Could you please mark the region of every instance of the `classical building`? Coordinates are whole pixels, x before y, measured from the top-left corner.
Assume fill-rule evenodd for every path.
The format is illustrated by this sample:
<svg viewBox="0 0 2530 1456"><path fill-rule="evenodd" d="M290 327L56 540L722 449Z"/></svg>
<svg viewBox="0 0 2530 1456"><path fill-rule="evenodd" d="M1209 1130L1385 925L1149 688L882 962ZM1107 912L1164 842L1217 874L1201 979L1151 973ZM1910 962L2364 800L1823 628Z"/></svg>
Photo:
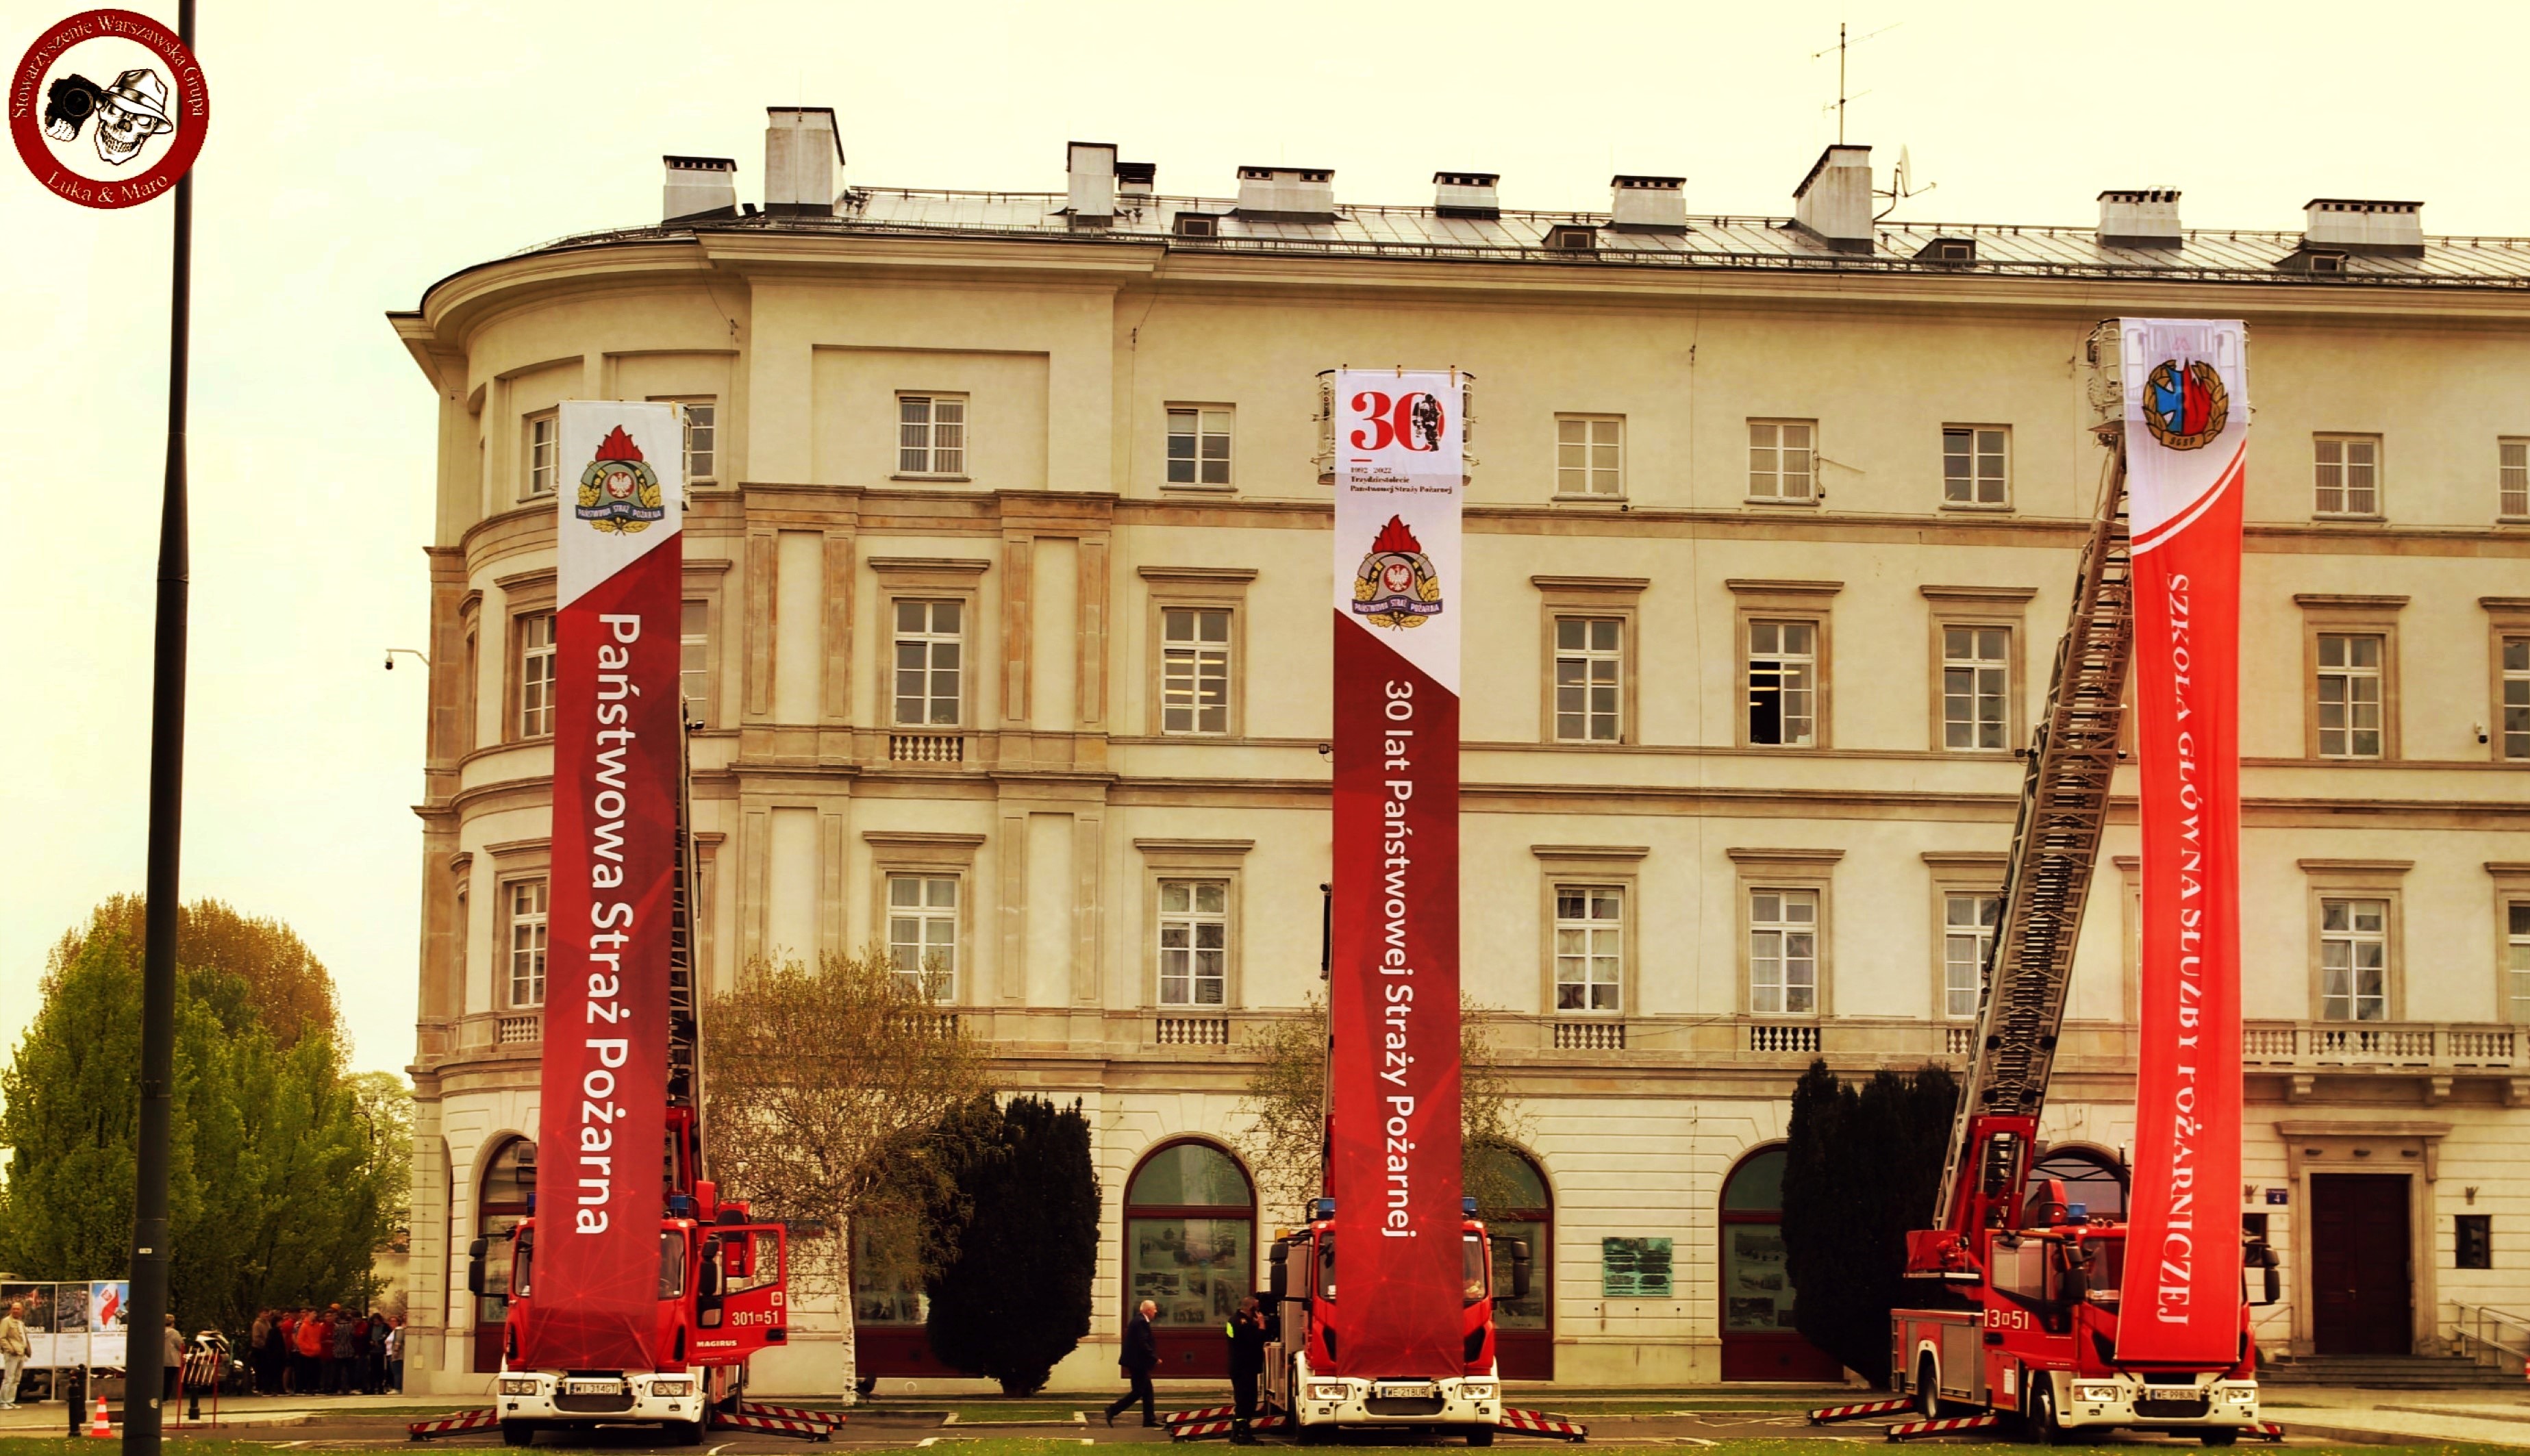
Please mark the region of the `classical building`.
<svg viewBox="0 0 2530 1456"><path fill-rule="evenodd" d="M1346 204L1324 169L1239 168L1235 197L1169 194L1111 146L1072 144L1063 192L885 189L846 178L829 112L773 112L764 205L739 206L732 161L668 157L664 222L580 237L456 273L391 321L439 399L420 950L412 1364L418 1389L475 1389L496 1353L499 1301L467 1296L464 1252L526 1207L544 975L557 401L673 399L688 418L685 645L701 865L699 955L714 986L754 958L880 945L950 968L942 999L992 1050L1002 1085L1085 1102L1108 1210L1093 1332L1057 1382L1105 1384L1128 1300L1160 1299L1172 1373L1213 1369L1215 1311L1255 1277L1261 1211L1234 1136L1253 1028L1297 1013L1319 986L1320 887L1328 872L1329 532L1318 376L1336 364L1454 366L1470 376L1463 966L1520 1099L1538 1295L1505 1314L1511 1374L1577 1383L1804 1375L1774 1225L1788 1090L1813 1056L1851 1072L1959 1056L2021 770L2099 480L2085 339L2115 313L2246 316L2253 328L2243 697L2249 1106L2241 1209L2283 1252L2287 1298L2257 1316L2271 1351L2441 1350L2459 1307L2530 1299L2530 241L2425 237L2418 203L2316 200L2298 232L2185 231L2172 192L2103 192L2097 228L1876 221L1866 148L1830 147L1780 215L1689 216L1678 178L1617 177L1608 213L1507 211L1490 174L1442 173L1431 207ZM2083 937L2047 1132L2058 1166L2112 1207L2130 1125L2136 860L2126 798ZM916 1294L880 1267L853 1299L866 1371L928 1375ZM832 1311L761 1375L766 1386L833 1387Z"/></svg>

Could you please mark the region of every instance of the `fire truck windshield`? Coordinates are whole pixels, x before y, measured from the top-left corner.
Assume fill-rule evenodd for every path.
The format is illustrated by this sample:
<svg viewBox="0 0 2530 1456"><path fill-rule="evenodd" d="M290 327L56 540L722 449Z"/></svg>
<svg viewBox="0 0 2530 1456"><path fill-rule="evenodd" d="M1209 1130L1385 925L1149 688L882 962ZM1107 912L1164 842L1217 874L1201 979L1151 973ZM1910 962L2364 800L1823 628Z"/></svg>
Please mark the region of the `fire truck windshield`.
<svg viewBox="0 0 2530 1456"><path fill-rule="evenodd" d="M2086 1239L2082 1246L2090 1255L2087 1284L2090 1297L2097 1302L2113 1306L2118 1302L2122 1273L2124 1243L2123 1238Z"/></svg>
<svg viewBox="0 0 2530 1456"><path fill-rule="evenodd" d="M1464 1235L1462 1262L1463 1305L1472 1306L1484 1299L1487 1293L1488 1264L1485 1254L1483 1236L1473 1233Z"/></svg>
<svg viewBox="0 0 2530 1456"><path fill-rule="evenodd" d="M661 1235L657 1297L662 1300L682 1298L686 1288L687 1236L680 1227L663 1230Z"/></svg>
<svg viewBox="0 0 2530 1456"><path fill-rule="evenodd" d="M1335 1238L1331 1232L1321 1234L1318 1241L1317 1259L1318 1268L1317 1281L1319 1298L1331 1301L1336 1299Z"/></svg>

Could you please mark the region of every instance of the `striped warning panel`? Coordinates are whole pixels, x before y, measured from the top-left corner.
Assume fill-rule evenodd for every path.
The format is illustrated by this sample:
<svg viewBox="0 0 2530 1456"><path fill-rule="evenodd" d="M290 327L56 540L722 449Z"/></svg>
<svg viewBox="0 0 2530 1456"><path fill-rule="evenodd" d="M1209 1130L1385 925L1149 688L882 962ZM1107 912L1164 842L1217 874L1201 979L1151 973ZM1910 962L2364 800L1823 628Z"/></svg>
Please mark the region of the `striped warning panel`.
<svg viewBox="0 0 2530 1456"><path fill-rule="evenodd" d="M1817 1425L1907 1411L1913 1408L1913 1402L1907 1398L1896 1398L1811 1410L1808 1414L1809 1423Z"/></svg>
<svg viewBox="0 0 2530 1456"><path fill-rule="evenodd" d="M409 1439L424 1440L448 1434L493 1428L499 1424L498 1410L493 1408L480 1408L454 1413L445 1417L408 1424Z"/></svg>
<svg viewBox="0 0 2530 1456"><path fill-rule="evenodd" d="M1506 1407L1503 1412L1502 1429L1532 1434L1553 1436L1575 1441L1586 1440L1588 1428L1580 1423L1539 1411Z"/></svg>
<svg viewBox="0 0 2530 1456"><path fill-rule="evenodd" d="M2271 1442L2281 1442L2284 1436L2283 1427L2273 1422L2259 1422L2246 1429L2247 1432Z"/></svg>
<svg viewBox="0 0 2530 1456"><path fill-rule="evenodd" d="M1182 1426L1200 1424L1227 1419L1234 1415L1235 1407L1228 1405L1164 1413L1161 1418L1162 1424L1172 1429Z"/></svg>
<svg viewBox="0 0 2530 1456"><path fill-rule="evenodd" d="M1924 1436L1991 1429L1999 1425L2002 1418L1993 1411L1974 1415L1900 1423L1887 1429L1886 1435L1889 1440L1898 1441Z"/></svg>
<svg viewBox="0 0 2530 1456"><path fill-rule="evenodd" d="M1212 1419L1199 1419L1169 1426L1172 1441L1180 1441L1228 1435L1237 1424L1230 1415L1224 1414ZM1286 1429L1290 1424L1287 1418L1278 1414L1262 1414L1250 1422L1250 1430L1274 1430ZM1200 1411L1181 1414L1203 1416Z"/></svg>
<svg viewBox="0 0 2530 1456"><path fill-rule="evenodd" d="M713 1413L710 1424L716 1429L729 1429L794 1436L812 1441L828 1441L835 1428L823 1413L816 1413L816 1419L759 1415L742 1408L737 1412L719 1411Z"/></svg>
<svg viewBox="0 0 2530 1456"><path fill-rule="evenodd" d="M737 1410L742 1414L770 1418L821 1423L831 1427L841 1427L849 1419L845 1413L814 1408L798 1407L752 1402L741 1402Z"/></svg>

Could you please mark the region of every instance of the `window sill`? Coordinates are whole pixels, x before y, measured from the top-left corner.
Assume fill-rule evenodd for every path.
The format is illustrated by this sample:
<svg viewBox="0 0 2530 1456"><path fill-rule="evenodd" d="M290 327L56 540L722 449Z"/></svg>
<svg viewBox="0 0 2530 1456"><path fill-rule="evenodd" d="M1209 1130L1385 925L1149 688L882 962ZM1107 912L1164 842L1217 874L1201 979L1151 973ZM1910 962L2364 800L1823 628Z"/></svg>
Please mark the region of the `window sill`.
<svg viewBox="0 0 2530 1456"><path fill-rule="evenodd" d="M1585 738L1573 739L1557 736L1540 740L1542 746L1565 749L1617 748L1629 746L1624 738L1601 739Z"/></svg>
<svg viewBox="0 0 2530 1456"><path fill-rule="evenodd" d="M1773 497L1750 497L1742 499L1745 506L1807 510L1816 510L1821 503L1817 497L1794 499Z"/></svg>
<svg viewBox="0 0 2530 1456"><path fill-rule="evenodd" d="M937 483L971 483L971 477L963 474L918 473L892 473L888 478L895 481Z"/></svg>
<svg viewBox="0 0 2530 1456"><path fill-rule="evenodd" d="M2352 512L2338 513L2314 512L2311 518L2313 524L2349 524L2353 525L2386 523L2386 514L2379 512L2357 513Z"/></svg>
<svg viewBox="0 0 2530 1456"><path fill-rule="evenodd" d="M1622 507L1630 503L1624 494L1589 493L1570 493L1559 492L1548 498L1555 503L1595 504Z"/></svg>
<svg viewBox="0 0 2530 1456"><path fill-rule="evenodd" d="M715 477L698 477L689 479L686 483L688 490L710 490L724 488L723 483Z"/></svg>
<svg viewBox="0 0 2530 1456"><path fill-rule="evenodd" d="M2014 507L2009 503L1992 504L1944 501L1941 507L1942 511L1968 513L2004 514L2012 512Z"/></svg>
<svg viewBox="0 0 2530 1456"><path fill-rule="evenodd" d="M1162 481L1158 488L1165 493L1182 493L1226 496L1236 495L1238 487L1234 484L1222 484Z"/></svg>
<svg viewBox="0 0 2530 1456"><path fill-rule="evenodd" d="M1816 751L1822 746L1815 741L1799 743L1768 743L1744 741L1735 746L1744 749L1800 753Z"/></svg>

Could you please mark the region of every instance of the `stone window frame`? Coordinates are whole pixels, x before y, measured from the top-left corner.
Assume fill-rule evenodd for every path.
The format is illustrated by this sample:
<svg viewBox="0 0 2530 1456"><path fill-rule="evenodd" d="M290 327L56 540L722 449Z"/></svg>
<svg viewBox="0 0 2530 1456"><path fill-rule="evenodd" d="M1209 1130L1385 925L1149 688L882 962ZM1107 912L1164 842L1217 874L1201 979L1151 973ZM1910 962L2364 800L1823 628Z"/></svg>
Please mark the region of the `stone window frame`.
<svg viewBox="0 0 2530 1456"><path fill-rule="evenodd" d="M1622 413L1580 411L1559 411L1554 415L1556 459L1554 487L1549 499L1559 502L1583 502L1620 503L1629 499L1627 462L1628 447L1628 417ZM1615 469L1615 490L1607 492L1568 491L1564 488L1564 468L1562 464L1563 427L1568 423L1582 423L1585 427L1581 449L1585 452L1584 464L1580 467L1585 488L1597 469L1588 462L1587 453L1596 447L1587 440L1591 426L1614 424L1616 431L1617 463Z"/></svg>
<svg viewBox="0 0 2530 1456"><path fill-rule="evenodd" d="M921 482L965 482L972 481L974 410L970 391L902 388L893 392L889 427L891 437L890 450L897 464L888 477L892 480ZM904 468L903 425L906 402L918 399L924 402L924 468L916 471ZM943 448L937 442L939 404L954 401L959 406L958 469L944 471L932 467L939 463Z"/></svg>
<svg viewBox="0 0 2530 1456"><path fill-rule="evenodd" d="M1547 1016L1561 1020L1622 1023L1629 1016L1641 1016L1640 954L1643 897L1640 890L1642 865L1651 850L1647 845L1540 843L1529 846L1540 867L1539 1005ZM1566 886L1610 886L1619 890L1622 907L1620 938L1619 1007L1614 1011L1559 1009L1556 1004L1556 898L1559 888Z"/></svg>
<svg viewBox="0 0 2530 1456"><path fill-rule="evenodd" d="M1842 591L1842 581L1732 578L1723 584L1734 597L1734 628L1732 681L1736 685L1732 702L1733 747L1770 753L1809 753L1830 750L1834 745L1834 652L1833 600ZM1816 638L1813 740L1805 744L1760 744L1749 740L1746 697L1750 620L1805 620L1813 624Z"/></svg>
<svg viewBox="0 0 2530 1456"><path fill-rule="evenodd" d="M1775 416L1746 416L1744 451L1750 453L1757 449L1755 430L1762 425L1777 431L1773 445L1762 447L1777 452L1774 478L1780 487L1785 472L1781 469L1782 429L1790 425L1808 429L1808 492L1803 496L1762 495L1755 490L1757 472L1748 454L1742 453L1743 505L1806 510L1819 508L1823 500L1821 437L1820 421L1814 417Z"/></svg>
<svg viewBox="0 0 2530 1456"><path fill-rule="evenodd" d="M688 559L684 562L681 588L680 635L682 648L682 602L702 601L706 609L705 634L704 694L699 709L699 726L706 730L733 727L731 717L725 710L724 647L727 617L725 607L725 576L733 564L727 559Z"/></svg>
<svg viewBox="0 0 2530 1456"><path fill-rule="evenodd" d="M2010 756L2029 743L2026 609L2037 593L2037 588L1937 585L1919 585L1919 593L1928 604L1929 690L1929 746L1934 753L1986 758ZM1946 745L1944 670L1947 658L1943 631L1950 626L2003 629L2008 632L2005 743L2001 749L1951 748Z"/></svg>
<svg viewBox="0 0 2530 1456"><path fill-rule="evenodd" d="M1940 426L1942 465L1940 509L1947 512L1964 512L2008 513L2015 509L2013 428L2008 423L1946 421ZM1949 436L1957 430L1969 434L1969 482L1972 497L1978 478L1974 471L1982 453L1978 448L1980 432L1992 431L2001 433L2003 444L2003 499L1999 502L1955 501L1949 498Z"/></svg>
<svg viewBox="0 0 2530 1456"><path fill-rule="evenodd" d="M457 747L461 757L484 745L479 726L482 619L483 594L479 589L468 592L459 605L458 616L462 647L462 682L459 693L460 731Z"/></svg>
<svg viewBox="0 0 2530 1456"><path fill-rule="evenodd" d="M1731 923L1733 939L1734 1009L1743 1018L1785 1019L1824 1025L1835 1013L1833 872L1846 852L1841 848L1730 847L1724 851L1734 866L1734 895ZM1817 896L1816 941L1817 985L1816 1005L1812 1012L1757 1012L1752 1008L1749 913L1751 893L1768 890L1812 891Z"/></svg>
<svg viewBox="0 0 2530 1456"><path fill-rule="evenodd" d="M2512 637L2530 637L2530 597L2482 596L2477 601L2488 617L2489 692L2486 735L2490 761L2501 764L2530 764L2530 758L2506 758L2504 754L2503 711L2504 669L2502 655L2504 639Z"/></svg>
<svg viewBox="0 0 2530 1456"><path fill-rule="evenodd" d="M563 467L560 455L559 417L558 406L550 406L522 414L519 437L521 448L518 489L514 506L525 506L554 499L559 493ZM552 457L551 479L546 490L535 489L537 435L539 425L550 425L547 441Z"/></svg>
<svg viewBox="0 0 2530 1456"><path fill-rule="evenodd" d="M869 944L885 945L889 908L888 884L891 876L951 877L959 882L957 964L950 996L936 1004L952 1008L984 1004L976 993L980 970L977 959L980 946L975 932L977 889L975 858L986 837L983 834L871 829L862 831L861 837L871 856Z"/></svg>
<svg viewBox="0 0 2530 1456"><path fill-rule="evenodd" d="M1212 743L1235 742L1245 739L1248 589L1260 572L1254 567L1235 567L1142 566L1135 573L1145 583L1144 731L1151 738L1199 740ZM1225 732L1167 732L1164 726L1165 648L1162 614L1169 608L1229 611L1229 700Z"/></svg>
<svg viewBox="0 0 2530 1456"><path fill-rule="evenodd" d="M2305 879L2307 960L2306 1013L2301 1019L2316 1025L2322 1022L2323 992L2322 947L2323 901L2335 899L2378 899L2386 902L2385 933L2385 1008L2383 1021L2372 1025L2394 1025L2406 1021L2404 953L2403 881L2413 866L2413 860L2304 858L2295 862ZM2367 1023L2348 1021L2329 1025L2361 1026Z"/></svg>
<svg viewBox="0 0 2530 1456"><path fill-rule="evenodd" d="M1529 577L1540 598L1542 654L1539 739L1542 744L1585 749L1640 743L1638 713L1641 654L1640 600L1651 584L1651 578L1538 574ZM1619 687L1619 734L1615 745L1584 740L1567 740L1557 737L1555 670L1557 619L1568 617L1615 618L1621 621Z"/></svg>
<svg viewBox="0 0 2530 1456"><path fill-rule="evenodd" d="M1139 837L1131 841L1141 860L1140 977L1137 1006L1162 1015L1232 1015L1244 1008L1243 966L1243 880L1245 859L1255 845L1252 839L1172 837ZM1197 1004L1164 1005L1160 998L1160 886L1162 881L1216 880L1226 883L1224 998L1218 1007Z"/></svg>
<svg viewBox="0 0 2530 1456"><path fill-rule="evenodd" d="M542 1013L544 1002L532 1006L514 1003L510 998L511 974L512 886L524 882L543 881L547 884L548 907L547 911L546 979L548 1002L557 965L557 943L552 915L551 841L547 836L486 844L481 851L489 862L494 900L491 909L493 944L489 1004L495 1014L512 1015Z"/></svg>
<svg viewBox="0 0 2530 1456"><path fill-rule="evenodd" d="M496 578L494 585L504 593L504 619L502 672L502 723L498 741L503 745L551 741L551 734L530 737L522 731L521 719L523 683L524 621L533 616L558 616L556 571L551 566Z"/></svg>
<svg viewBox="0 0 2530 1456"><path fill-rule="evenodd" d="M2510 983L2510 950L2509 910L2515 904L2530 904L2530 861L2486 861L2483 866L2491 881L2494 916L2494 976L2496 1010L2493 1020L2502 1024L2530 1025L2530 1013L2515 1013Z"/></svg>
<svg viewBox="0 0 2530 1456"><path fill-rule="evenodd" d="M2311 518L2316 521L2379 521L2387 518L2387 469L2385 437L2378 432L2325 430L2312 432L2314 472ZM2321 446L2334 443L2339 447L2340 497L2349 496L2353 487L2347 477L2352 468L2352 445L2369 444L2372 450L2372 508L2367 511L2326 511L2320 507L2318 473L2326 462L2318 459Z"/></svg>
<svg viewBox="0 0 2530 1456"><path fill-rule="evenodd" d="M1920 856L1928 871L1932 935L1930 947L1931 983L1931 1019L1940 1026L1975 1025L1976 1010L1963 1017L1949 1015L1947 1003L1947 899L1953 894L1974 894L2002 897L2008 869L2008 853L1998 851L1926 851ZM2004 927L1998 922L1995 933L1999 941Z"/></svg>
<svg viewBox="0 0 2530 1456"><path fill-rule="evenodd" d="M680 429L680 463L687 488L715 489L723 484L723 464L727 457L723 441L727 422L722 418L721 397L713 394L673 394L648 396L647 403L664 403L678 406ZM689 405L699 405L711 411L710 421L701 427L711 433L712 472L698 475L691 472L692 450L691 441L692 422L684 411Z"/></svg>
<svg viewBox="0 0 2530 1456"><path fill-rule="evenodd" d="M2304 758L2334 766L2399 762L2402 757L2398 618L2410 598L2404 595L2299 593L2292 600L2302 613L2303 670L2299 692L2304 711ZM2326 757L2321 756L2317 683L2320 671L2320 639L2322 635L2373 635L2382 638L2382 754L2377 758Z"/></svg>
<svg viewBox="0 0 2530 1456"><path fill-rule="evenodd" d="M1235 495L1238 488L1238 435L1236 405L1230 403L1183 400L1163 401L1160 467L1158 485L1161 492L1223 495ZM1226 459L1228 479L1220 482L1202 482L1201 443L1204 437L1203 416L1210 411L1229 415L1229 426L1224 436L1230 444ZM1170 480L1171 457L1167 454L1176 414L1189 411L1195 415L1193 438L1196 442L1195 480L1182 482Z"/></svg>
<svg viewBox="0 0 2530 1456"><path fill-rule="evenodd" d="M992 563L979 559L873 557L866 562L877 581L879 648L870 721L883 732L966 733L976 731L984 678L980 602L982 579ZM955 725L897 725L894 694L896 609L899 600L934 601L953 600L962 602L962 645L959 722Z"/></svg>

